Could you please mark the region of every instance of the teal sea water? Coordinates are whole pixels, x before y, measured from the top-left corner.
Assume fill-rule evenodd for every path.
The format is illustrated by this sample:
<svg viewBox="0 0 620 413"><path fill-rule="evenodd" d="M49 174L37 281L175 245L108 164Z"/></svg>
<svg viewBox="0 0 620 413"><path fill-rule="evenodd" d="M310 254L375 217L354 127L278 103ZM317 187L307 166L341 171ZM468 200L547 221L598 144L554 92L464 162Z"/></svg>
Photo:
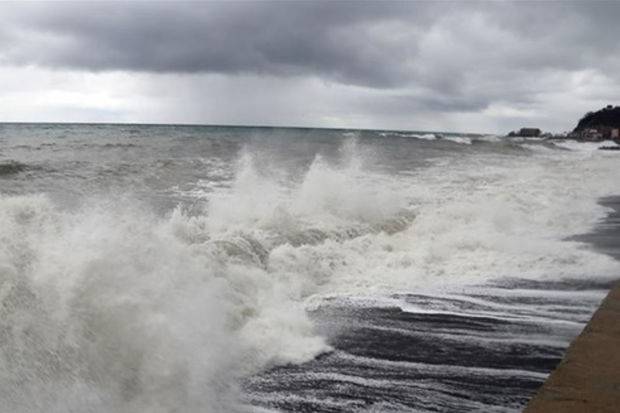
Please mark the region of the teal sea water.
<svg viewBox="0 0 620 413"><path fill-rule="evenodd" d="M612 210L596 201L618 193L620 152L596 150L602 144L428 132L191 126L51 124L1 124L0 129L0 406L11 412L197 412L272 411L286 412L519 411L559 360L571 339L579 333L620 268L618 262L575 235L591 232Z"/></svg>

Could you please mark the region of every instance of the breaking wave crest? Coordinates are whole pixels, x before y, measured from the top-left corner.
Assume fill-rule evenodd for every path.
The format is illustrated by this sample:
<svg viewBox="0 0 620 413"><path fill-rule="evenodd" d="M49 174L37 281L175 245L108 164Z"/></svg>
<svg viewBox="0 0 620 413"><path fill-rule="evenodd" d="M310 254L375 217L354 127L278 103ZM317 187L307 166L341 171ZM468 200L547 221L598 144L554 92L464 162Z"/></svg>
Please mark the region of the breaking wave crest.
<svg viewBox="0 0 620 413"><path fill-rule="evenodd" d="M1 247L0 252L1 303L0 339L2 367L0 398L6 409L21 411L87 411L229 411L234 404L237 378L267 363L303 361L326 349L322 339L314 335L293 282L282 283L256 264L264 250L257 243L241 237L230 237L224 242L213 242L203 226L203 218L189 217L178 210L165 220L146 213L137 205L100 204L87 206L73 213L61 212L44 196L2 198L0 202Z"/></svg>
<svg viewBox="0 0 620 413"><path fill-rule="evenodd" d="M307 361L329 347L314 331L303 301L329 279L330 261L302 250L328 241L335 245L360 237L403 231L415 217L397 202L379 203L379 199L396 200L399 196L363 186L360 167L354 160L343 166L331 167L318 157L297 186L284 188L257 172L249 154L240 159L236 179L230 192L213 198L204 213L190 216L180 206L163 218L132 198L120 200L87 199L77 210L63 210L44 195L0 196L0 364L0 399L5 409L18 412L113 411L139 412L198 411L232 411L243 408L237 404L237 379L270 364ZM300 257L281 250L301 250L308 268L298 267Z"/></svg>
<svg viewBox="0 0 620 413"><path fill-rule="evenodd" d="M386 137L392 136L404 138L411 138L424 141L430 141L443 140L455 143L469 145L474 141L487 142L497 142L499 138L495 136L491 135L471 137L452 134L434 133L423 133L401 132L383 132L379 135Z"/></svg>

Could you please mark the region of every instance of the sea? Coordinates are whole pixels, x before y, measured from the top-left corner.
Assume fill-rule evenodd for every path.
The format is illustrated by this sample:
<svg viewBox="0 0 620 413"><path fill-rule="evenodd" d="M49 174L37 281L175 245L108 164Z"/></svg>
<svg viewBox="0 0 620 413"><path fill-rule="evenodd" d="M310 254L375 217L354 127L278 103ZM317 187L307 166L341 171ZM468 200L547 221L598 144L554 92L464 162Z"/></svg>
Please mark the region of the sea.
<svg viewBox="0 0 620 413"><path fill-rule="evenodd" d="M87 124L0 124L0 412L516 412L521 410L561 359L570 341L578 335L620 272L620 262L606 249L618 235L596 239L618 221L620 169L620 151L597 150L614 143L516 138L479 134L404 131L208 126Z"/></svg>

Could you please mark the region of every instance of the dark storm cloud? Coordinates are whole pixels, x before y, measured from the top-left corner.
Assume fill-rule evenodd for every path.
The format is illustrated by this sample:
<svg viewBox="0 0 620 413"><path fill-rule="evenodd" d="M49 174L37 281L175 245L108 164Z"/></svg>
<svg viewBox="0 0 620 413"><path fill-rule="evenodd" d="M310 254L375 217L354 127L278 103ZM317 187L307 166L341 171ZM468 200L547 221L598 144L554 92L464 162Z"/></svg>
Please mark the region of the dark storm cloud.
<svg viewBox="0 0 620 413"><path fill-rule="evenodd" d="M267 2L245 3L166 3L58 4L42 7L23 6L14 8L5 31L4 39L12 37L11 42L4 41L6 59L20 63L95 70L126 70L168 72L258 73L276 75L319 75L345 83L375 86L394 86L407 79L407 72L403 66L389 61L408 49L407 39L393 40L390 34L374 36L375 26L407 16L413 21L424 12L405 4L332 2L302 3Z"/></svg>
<svg viewBox="0 0 620 413"><path fill-rule="evenodd" d="M126 71L164 73L216 73L229 76L252 75L275 77L313 77L335 83L389 91L368 105L379 111L428 109L441 112L480 111L497 102L518 105L544 100L544 95L565 86L571 74L587 70L620 83L620 24L620 2L322 2L105 3L4 4L0 6L0 63L95 71Z"/></svg>
<svg viewBox="0 0 620 413"><path fill-rule="evenodd" d="M571 67L583 63L583 59L605 58L604 54L617 51L619 3L524 3L324 2L231 2L225 3L78 3L38 5L4 6L3 49L6 60L21 63L95 70L128 70L166 72L266 73L278 75L318 75L344 83L375 87L398 86L416 79L417 72L426 70L417 50L428 32L441 27L449 37L453 28L438 26L455 15L455 32L464 31L465 38L448 38L452 42L471 42L483 27L468 27L471 18L480 18L514 36L522 48L497 50L494 60L492 50L465 50L500 68L502 63L529 66ZM501 39L488 41L487 48L502 47ZM455 67L462 56L456 55L450 67ZM438 79L440 85L449 79Z"/></svg>

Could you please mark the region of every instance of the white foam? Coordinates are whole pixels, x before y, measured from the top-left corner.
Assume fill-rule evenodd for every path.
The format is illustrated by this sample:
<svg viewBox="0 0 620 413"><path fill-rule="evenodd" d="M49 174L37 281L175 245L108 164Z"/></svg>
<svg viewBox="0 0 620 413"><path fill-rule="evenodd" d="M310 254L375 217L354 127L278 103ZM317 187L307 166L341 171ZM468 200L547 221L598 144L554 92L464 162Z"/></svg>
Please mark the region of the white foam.
<svg viewBox="0 0 620 413"><path fill-rule="evenodd" d="M503 139L496 135L482 135L484 136L479 136L474 139L478 141L491 142L501 142L502 140Z"/></svg>
<svg viewBox="0 0 620 413"><path fill-rule="evenodd" d="M556 146L575 151L588 152L595 151L602 147L619 146L616 142L610 140L597 142L589 142L579 141L567 139L568 140L554 141L554 143Z"/></svg>
<svg viewBox="0 0 620 413"><path fill-rule="evenodd" d="M445 136L441 139L443 139L456 143L469 145L473 142L472 141L470 137L460 136Z"/></svg>
<svg viewBox="0 0 620 413"><path fill-rule="evenodd" d="M413 134L411 135L406 135L408 136L423 140L436 140L437 138L438 137L434 134L423 134L421 135L417 134Z"/></svg>
<svg viewBox="0 0 620 413"><path fill-rule="evenodd" d="M477 155L446 163L438 162L435 167L420 171L416 175L380 176L367 173L359 159L335 169L319 158L314 162L299 186L285 189L270 180L275 189L256 191L261 198L250 202L257 206L248 212L262 231L309 227L327 231L361 222L382 220L404 208L415 209L417 216L409 228L392 235L371 232L349 239L329 239L314 245L277 245L269 254L270 269L278 273L294 274L300 272L306 274L307 294L322 292L354 293L367 295L379 292L408 291L433 284L469 282L487 277L504 276L537 278L567 276L580 277L585 274L608 275L619 269L615 261L574 241L563 241L566 237L588 231L605 213L606 209L596 204L597 197L614 194L618 172L612 159L593 151L586 159L577 152L548 151L528 157L501 157L497 155ZM231 196L239 197L234 204L244 204L248 192L234 187ZM258 173L245 171L253 177Z"/></svg>
<svg viewBox="0 0 620 413"><path fill-rule="evenodd" d="M410 132L383 132L379 134L384 137L393 136L408 138L413 138L423 140L435 140L437 139L437 135L432 133L423 134Z"/></svg>
<svg viewBox="0 0 620 413"><path fill-rule="evenodd" d="M1 346L0 401L10 411L60 411L171 411L181 409L191 411L232 411L235 407L237 378L269 363L305 361L327 348L322 338L315 336L298 293L264 270L210 247L205 217L190 218L178 210L168 219L158 218L141 209L136 201L91 203L71 213L58 210L45 196L0 197L0 299L2 303L0 326L8 333Z"/></svg>
<svg viewBox="0 0 620 413"><path fill-rule="evenodd" d="M481 156L453 163L447 168L442 165L427 170L412 178L396 179L386 187L417 202L417 217L408 230L392 235L376 234L337 243L329 240L319 245L298 248L286 245L276 248L271 254L271 264L291 272L297 267L311 267L317 261L329 264L327 290L370 294L374 291L406 291L435 283L469 281L490 276L505 276L538 278L565 276L580 277L586 274L609 275L618 269L617 263L609 257L593 251L576 242L562 241L566 237L588 231L605 213L605 208L596 204L597 197L614 193L618 171L609 159L592 159L566 153L553 153L527 158L499 158L495 156Z"/></svg>

